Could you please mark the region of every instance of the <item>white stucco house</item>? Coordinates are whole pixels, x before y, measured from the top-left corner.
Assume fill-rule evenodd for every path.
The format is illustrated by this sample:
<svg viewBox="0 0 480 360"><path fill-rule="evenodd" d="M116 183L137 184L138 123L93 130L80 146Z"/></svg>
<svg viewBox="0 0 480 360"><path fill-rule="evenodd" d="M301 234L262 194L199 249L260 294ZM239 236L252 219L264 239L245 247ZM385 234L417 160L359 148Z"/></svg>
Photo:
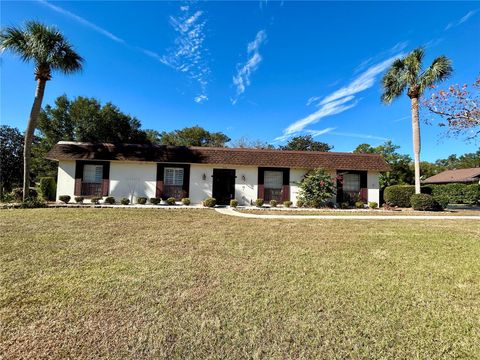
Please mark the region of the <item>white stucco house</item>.
<svg viewBox="0 0 480 360"><path fill-rule="evenodd" d="M381 172L390 170L389 166L380 155L327 152L283 151L279 150L164 146L156 145L60 142L48 153L47 158L58 161L57 200L60 195L83 196L87 199L94 196L113 196L118 200L123 197L135 199L139 197L162 198L174 197L178 200L188 196L193 204L200 203L207 197L215 197L218 204L228 204L231 199L236 198L240 205L250 205L258 198L263 198L267 202L275 198L279 203L286 200L297 201L298 184L309 170L320 167L329 171L333 178L341 177L337 184L337 202L341 202L349 194L357 194L362 200L379 202L379 176Z"/></svg>

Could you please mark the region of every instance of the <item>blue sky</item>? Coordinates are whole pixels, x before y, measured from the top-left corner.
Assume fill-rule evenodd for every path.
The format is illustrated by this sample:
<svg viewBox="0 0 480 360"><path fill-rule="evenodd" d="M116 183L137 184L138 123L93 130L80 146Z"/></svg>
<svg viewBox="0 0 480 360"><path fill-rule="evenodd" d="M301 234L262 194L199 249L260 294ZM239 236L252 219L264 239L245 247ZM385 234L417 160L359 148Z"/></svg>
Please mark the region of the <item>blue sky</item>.
<svg viewBox="0 0 480 360"><path fill-rule="evenodd" d="M317 140L331 143L336 151L351 151L360 143L380 144L389 139L401 146L401 152L412 154L409 99L405 96L389 106L381 105L379 79L391 60L421 45L426 47L426 63L431 62L435 56L445 54L453 60L454 76L444 84L472 82L480 72L480 5L475 2L293 2L286 1L211 2L43 1L1 1L1 26L22 24L25 20L34 19L59 27L86 60L82 74L66 76L56 74L47 86L44 104L51 103L59 95L96 97L103 102L110 101L142 121L143 127L167 131L197 124L213 131L223 131L233 139L244 137L280 144L295 135L312 134ZM20 61L9 53L3 53L1 65L0 122L24 129L34 94L33 66ZM445 137L439 127L422 125L422 158L430 161L456 153L476 151L479 144Z"/></svg>

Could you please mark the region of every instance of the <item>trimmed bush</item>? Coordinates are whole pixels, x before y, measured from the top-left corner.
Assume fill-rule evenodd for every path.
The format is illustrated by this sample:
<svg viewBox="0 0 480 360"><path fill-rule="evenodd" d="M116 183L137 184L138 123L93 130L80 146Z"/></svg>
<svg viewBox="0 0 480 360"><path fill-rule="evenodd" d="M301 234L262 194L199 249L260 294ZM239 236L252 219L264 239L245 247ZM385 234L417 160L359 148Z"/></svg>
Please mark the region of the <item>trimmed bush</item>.
<svg viewBox="0 0 480 360"><path fill-rule="evenodd" d="M326 202L325 205L326 207L331 209L335 208L335 206L334 202L330 201Z"/></svg>
<svg viewBox="0 0 480 360"><path fill-rule="evenodd" d="M236 208L238 205L238 201L235 199L231 199L230 202L230 207Z"/></svg>
<svg viewBox="0 0 480 360"><path fill-rule="evenodd" d="M296 206L299 208L305 207L303 206L305 205L303 200L299 199L298 199L296 203Z"/></svg>
<svg viewBox="0 0 480 360"><path fill-rule="evenodd" d="M154 205L156 205L160 204L161 200L160 198L150 198L150 203Z"/></svg>
<svg viewBox="0 0 480 360"><path fill-rule="evenodd" d="M415 192L415 186L411 185L394 185L385 188L384 195L385 202L392 206L405 207L411 207L410 198Z"/></svg>
<svg viewBox="0 0 480 360"><path fill-rule="evenodd" d="M277 207L278 204L276 200L272 199L269 203L271 207Z"/></svg>
<svg viewBox="0 0 480 360"><path fill-rule="evenodd" d="M147 198L145 197L138 197L137 199L137 203L143 205L145 205L147 201Z"/></svg>
<svg viewBox="0 0 480 360"><path fill-rule="evenodd" d="M215 207L216 203L216 199L211 197L209 198L204 199L203 204L203 206L208 207Z"/></svg>
<svg viewBox="0 0 480 360"><path fill-rule="evenodd" d="M438 211L442 210L442 208L440 204L436 201L432 195L426 194L415 194L413 195L412 195L410 200L413 208L414 210L423 211Z"/></svg>
<svg viewBox="0 0 480 360"><path fill-rule="evenodd" d="M106 197L104 201L104 203L112 205L115 204L115 198L110 196L108 197Z"/></svg>
<svg viewBox="0 0 480 360"><path fill-rule="evenodd" d="M378 208L378 203L373 201L372 202L368 202L368 207L372 209L374 209Z"/></svg>
<svg viewBox="0 0 480 360"><path fill-rule="evenodd" d="M264 204L264 200L260 198L258 200L257 198L255 202L257 207L262 207Z"/></svg>
<svg viewBox="0 0 480 360"><path fill-rule="evenodd" d="M336 180L332 178L328 172L321 168L317 168L308 172L298 185L299 187L298 198L310 207L318 208L319 207L334 196L336 192Z"/></svg>
<svg viewBox="0 0 480 360"><path fill-rule="evenodd" d="M128 205L130 204L130 200L127 198L122 198L120 202L122 205Z"/></svg>
<svg viewBox="0 0 480 360"><path fill-rule="evenodd" d="M341 202L343 203L339 203L341 204L339 205L341 209L349 209L351 207L349 202Z"/></svg>
<svg viewBox="0 0 480 360"><path fill-rule="evenodd" d="M22 201L23 199L23 189L21 188L15 188L12 190L12 194L16 201ZM28 198L29 198L33 199L38 197L38 193L36 189L34 188L29 188L29 193Z"/></svg>
<svg viewBox="0 0 480 360"><path fill-rule="evenodd" d="M190 198L182 198L181 203L182 201L182 204L186 206L190 205L191 201Z"/></svg>
<svg viewBox="0 0 480 360"><path fill-rule="evenodd" d="M91 197L91 203L98 205L99 204L101 199L103 198L101 197Z"/></svg>
<svg viewBox="0 0 480 360"><path fill-rule="evenodd" d="M363 209L365 206L364 202L360 201L356 201L358 202L355 202L355 207L358 209Z"/></svg>
<svg viewBox="0 0 480 360"><path fill-rule="evenodd" d="M436 184L425 186L426 193L430 193L438 202L444 202L446 201L451 204L462 204L475 205L480 203L480 184L469 184L453 183L451 184Z"/></svg>
<svg viewBox="0 0 480 360"><path fill-rule="evenodd" d="M20 207L25 209L36 208L45 208L47 205L44 201L38 198L27 198L26 200L21 203Z"/></svg>
<svg viewBox="0 0 480 360"><path fill-rule="evenodd" d="M170 197L166 199L167 206L168 205L170 205L171 206L176 204L176 199L172 197Z"/></svg>
<svg viewBox="0 0 480 360"><path fill-rule="evenodd" d="M53 177L43 177L41 178L40 179L40 186L39 184L40 191L44 200L49 201L53 201L55 200L56 190L56 185L55 181Z"/></svg>
<svg viewBox="0 0 480 360"><path fill-rule="evenodd" d="M291 207L293 203L291 202L293 201L288 200L286 201L284 201L283 204L284 207L289 208Z"/></svg>
<svg viewBox="0 0 480 360"><path fill-rule="evenodd" d="M84 198L83 196L76 196L74 199L76 203L83 204Z"/></svg>
<svg viewBox="0 0 480 360"><path fill-rule="evenodd" d="M65 203L65 204L69 203L69 202L71 198L69 195L60 195L59 198L59 200Z"/></svg>

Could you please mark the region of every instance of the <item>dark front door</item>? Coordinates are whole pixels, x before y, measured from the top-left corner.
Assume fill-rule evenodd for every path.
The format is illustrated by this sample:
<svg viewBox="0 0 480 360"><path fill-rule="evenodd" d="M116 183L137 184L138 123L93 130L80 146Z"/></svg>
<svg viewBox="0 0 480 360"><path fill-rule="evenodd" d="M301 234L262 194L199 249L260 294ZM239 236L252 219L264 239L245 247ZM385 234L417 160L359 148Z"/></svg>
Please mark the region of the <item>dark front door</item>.
<svg viewBox="0 0 480 360"><path fill-rule="evenodd" d="M235 169L213 169L213 184L212 195L216 200L217 204L222 205L228 205L231 199L235 197Z"/></svg>

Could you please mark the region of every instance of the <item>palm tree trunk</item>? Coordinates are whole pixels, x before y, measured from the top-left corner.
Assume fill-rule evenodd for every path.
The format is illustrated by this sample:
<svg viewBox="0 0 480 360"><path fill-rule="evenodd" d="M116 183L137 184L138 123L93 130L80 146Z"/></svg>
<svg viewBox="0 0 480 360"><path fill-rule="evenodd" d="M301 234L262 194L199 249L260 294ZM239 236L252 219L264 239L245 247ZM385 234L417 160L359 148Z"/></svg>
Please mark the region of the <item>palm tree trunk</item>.
<svg viewBox="0 0 480 360"><path fill-rule="evenodd" d="M412 97L411 100L412 124L413 145L414 155L415 180L415 193L418 194L421 192L420 183L420 155L421 145L420 136L419 113L419 101L418 97Z"/></svg>
<svg viewBox="0 0 480 360"><path fill-rule="evenodd" d="M26 131L25 130L24 153L24 162L23 185L23 201L27 198L29 194L30 178L29 179L30 171L31 149L33 140L34 132L36 128L37 123L43 99L46 82L46 79L40 78L37 80L37 84L34 102L31 111Z"/></svg>

